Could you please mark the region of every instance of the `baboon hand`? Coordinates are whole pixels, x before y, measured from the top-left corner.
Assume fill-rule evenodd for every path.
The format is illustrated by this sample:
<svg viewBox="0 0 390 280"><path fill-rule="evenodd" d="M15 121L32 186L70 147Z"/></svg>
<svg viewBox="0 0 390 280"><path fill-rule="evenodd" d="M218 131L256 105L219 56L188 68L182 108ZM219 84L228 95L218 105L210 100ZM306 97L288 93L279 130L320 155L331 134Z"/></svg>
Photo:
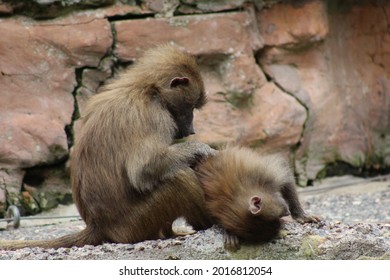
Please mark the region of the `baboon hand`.
<svg viewBox="0 0 390 280"><path fill-rule="evenodd" d="M186 142L172 145L171 147L175 149L178 153L182 155L182 160L189 164L190 166L194 166L201 161L207 157L215 155L218 152L214 149L213 149L208 145L200 142L192 141L190 142Z"/></svg>
<svg viewBox="0 0 390 280"><path fill-rule="evenodd" d="M198 142L190 142L188 143L192 146L192 150L193 150L191 159L189 161L190 167L193 168L199 164L201 162L211 156L212 156L216 155L217 151L213 149L209 146L206 144Z"/></svg>
<svg viewBox="0 0 390 280"><path fill-rule="evenodd" d="M192 147L193 145L194 155L196 156L204 158L208 158L207 157L216 155L217 151L209 146L209 145L199 142L188 142Z"/></svg>
<svg viewBox="0 0 390 280"><path fill-rule="evenodd" d="M229 233L224 230L223 236L224 246L225 249L231 251L235 252L236 251L239 249L240 249L240 241L238 237Z"/></svg>
<svg viewBox="0 0 390 280"><path fill-rule="evenodd" d="M297 217L294 217L294 219L298 222L302 224L307 223L317 223L321 221L321 218L318 217L313 215L309 215L305 213Z"/></svg>

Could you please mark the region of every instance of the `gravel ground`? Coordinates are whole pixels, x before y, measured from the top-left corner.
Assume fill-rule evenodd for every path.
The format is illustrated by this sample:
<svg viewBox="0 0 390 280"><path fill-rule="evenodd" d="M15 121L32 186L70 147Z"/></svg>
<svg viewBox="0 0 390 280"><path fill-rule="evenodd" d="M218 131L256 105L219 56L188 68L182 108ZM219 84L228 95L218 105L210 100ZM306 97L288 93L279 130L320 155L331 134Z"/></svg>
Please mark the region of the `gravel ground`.
<svg viewBox="0 0 390 280"><path fill-rule="evenodd" d="M305 209L312 213L315 213L327 220L334 221L339 221L345 223L390 223L390 181L375 182L366 182L360 179L354 179L353 177L342 177L341 182L350 185L333 188L336 179L330 179L319 186L308 189L304 189L301 193L301 198Z"/></svg>
<svg viewBox="0 0 390 280"><path fill-rule="evenodd" d="M390 258L390 182L356 182L347 187L331 187L335 183L326 184L301 191L300 196L306 211L321 216L324 220L319 224L307 224L303 225L293 222L287 222L282 233L282 238L263 245L243 245L241 250L234 252L225 251L223 247L221 230L215 226L205 231L201 231L189 236L171 239L147 241L135 244L104 244L100 246L86 246L82 248L63 248L56 250L52 249L28 248L15 251L0 251L0 259L138 259L264 259L345 259L368 258ZM83 221L69 221L52 225L27 226L23 225L18 229L0 230L0 240L17 239L47 239L56 237L81 230L84 226Z"/></svg>

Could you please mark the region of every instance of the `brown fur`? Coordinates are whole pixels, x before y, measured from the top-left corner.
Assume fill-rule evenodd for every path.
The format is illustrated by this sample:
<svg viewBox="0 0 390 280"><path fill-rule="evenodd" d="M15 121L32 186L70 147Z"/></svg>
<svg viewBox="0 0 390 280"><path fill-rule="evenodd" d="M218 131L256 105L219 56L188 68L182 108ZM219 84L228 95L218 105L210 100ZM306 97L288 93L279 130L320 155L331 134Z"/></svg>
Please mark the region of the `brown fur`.
<svg viewBox="0 0 390 280"><path fill-rule="evenodd" d="M16 248L38 246L52 248L101 244L103 242L130 243L172 235L171 224L178 216L184 216L197 230L210 225L210 221L204 210L204 196L194 172L190 167L196 163L199 158L209 154L212 150L205 144L190 142L173 144L174 139L184 137L192 133L192 114L194 108L200 108L205 102L204 86L194 58L168 45L164 45L146 52L143 58L111 84L107 85L103 92L92 97L89 102L82 120L82 129L76 140L71 160L71 181L74 200L82 217L86 224L86 229L80 233L64 237L51 241L21 242L0 244L0 248Z"/></svg>
<svg viewBox="0 0 390 280"><path fill-rule="evenodd" d="M280 218L291 213L292 217L300 222L315 222L320 221L317 217L306 215L301 206L295 188L294 177L287 161L279 155L261 155L248 148L231 147L222 150L217 154L197 166L197 174L205 193L207 209L215 220L219 224L230 234L249 241L269 241L278 235L282 223ZM226 241L234 243L234 238L229 237Z"/></svg>

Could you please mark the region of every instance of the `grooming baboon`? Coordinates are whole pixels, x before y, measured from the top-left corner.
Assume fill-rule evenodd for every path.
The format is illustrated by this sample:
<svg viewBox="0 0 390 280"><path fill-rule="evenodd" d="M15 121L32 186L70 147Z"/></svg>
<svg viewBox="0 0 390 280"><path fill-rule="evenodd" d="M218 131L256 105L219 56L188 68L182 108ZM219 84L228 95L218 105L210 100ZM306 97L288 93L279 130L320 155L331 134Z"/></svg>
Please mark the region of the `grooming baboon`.
<svg viewBox="0 0 390 280"><path fill-rule="evenodd" d="M199 164L196 168L200 183L205 192L206 206L213 219L226 230L225 245L235 250L238 246L239 238L250 241L267 241L277 236L281 226L281 217L291 214L294 219L301 223L310 222L318 222L319 218L306 214L302 208L295 189L294 177L287 161L279 155L265 155L259 154L249 148L229 147Z"/></svg>
<svg viewBox="0 0 390 280"><path fill-rule="evenodd" d="M90 99L86 111L82 117L82 128L76 140L72 154L71 167L71 178L73 197L81 216L86 224L86 228L80 232L49 241L21 241L0 243L0 248L43 247L54 248L100 244L104 242L131 243L172 235L171 224L178 216L184 216L195 229L201 229L211 225L204 206L204 195L192 168L200 158L208 156L213 151L207 145L195 142L173 144L174 139L185 137L194 133L192 122L193 118L193 110L202 107L205 101L204 85L194 58L169 45L164 45L146 52L143 57L101 92Z"/></svg>

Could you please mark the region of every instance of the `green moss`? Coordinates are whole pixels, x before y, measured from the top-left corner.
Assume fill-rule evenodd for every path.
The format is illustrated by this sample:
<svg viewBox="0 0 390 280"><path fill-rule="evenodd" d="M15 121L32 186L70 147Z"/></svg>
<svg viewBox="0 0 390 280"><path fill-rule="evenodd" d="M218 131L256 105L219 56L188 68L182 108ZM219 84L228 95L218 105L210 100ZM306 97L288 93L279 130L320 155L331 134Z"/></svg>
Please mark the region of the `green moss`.
<svg viewBox="0 0 390 280"><path fill-rule="evenodd" d="M259 256L259 250L261 250L261 246L259 246L241 245L240 249L234 252L231 252L232 259L238 260L242 260L257 259L255 258Z"/></svg>
<svg viewBox="0 0 390 280"><path fill-rule="evenodd" d="M20 199L21 208L22 208L24 213L33 215L38 213L42 211L41 210L36 200L27 192L22 192Z"/></svg>
<svg viewBox="0 0 390 280"><path fill-rule="evenodd" d="M189 24L189 20L188 19L178 18L171 18L169 21L169 25L176 27L180 27L187 28Z"/></svg>
<svg viewBox="0 0 390 280"><path fill-rule="evenodd" d="M56 191L49 191L45 192L36 192L32 194L32 195L37 202L41 210L44 211L49 210L56 207L60 204L68 204L72 202L72 195L69 193L63 193Z"/></svg>
<svg viewBox="0 0 390 280"><path fill-rule="evenodd" d="M282 239L286 238L289 234L290 233L286 230L280 230L279 234L279 238Z"/></svg>
<svg viewBox="0 0 390 280"><path fill-rule="evenodd" d="M226 93L219 93L225 100L227 102L236 108L241 109L247 109L252 107L253 105L253 98L252 94L244 93L242 92L230 91Z"/></svg>
<svg viewBox="0 0 390 280"><path fill-rule="evenodd" d="M302 240L302 244L300 248L299 253L301 255L306 259L316 259L316 258L320 253L321 255L321 250L319 247L325 240L326 239L317 235L309 235Z"/></svg>
<svg viewBox="0 0 390 280"><path fill-rule="evenodd" d="M8 205L14 205L18 206L22 205L20 203L20 195L15 193L7 192L6 199Z"/></svg>
<svg viewBox="0 0 390 280"><path fill-rule="evenodd" d="M62 157L65 155L67 156L68 154L68 150L66 149L64 149L64 147L60 145L51 145L50 147L49 145L49 150L51 154L58 155Z"/></svg>
<svg viewBox="0 0 390 280"><path fill-rule="evenodd" d="M47 210L57 207L58 205L59 204L55 193L51 192L34 192L32 195L39 205L42 211Z"/></svg>

